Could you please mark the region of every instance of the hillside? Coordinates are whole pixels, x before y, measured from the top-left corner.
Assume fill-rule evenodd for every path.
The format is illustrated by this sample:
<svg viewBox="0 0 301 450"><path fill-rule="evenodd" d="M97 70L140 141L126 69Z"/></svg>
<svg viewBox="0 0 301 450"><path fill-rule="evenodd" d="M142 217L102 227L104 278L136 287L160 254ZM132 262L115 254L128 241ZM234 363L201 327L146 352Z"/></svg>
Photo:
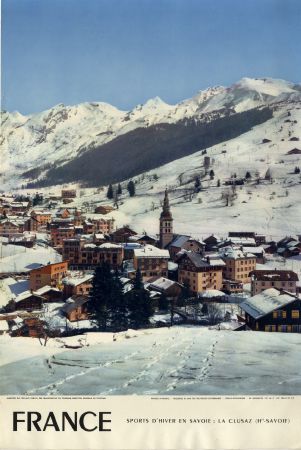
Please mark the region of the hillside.
<svg viewBox="0 0 301 450"><path fill-rule="evenodd" d="M291 151L296 148L301 150L300 143L301 104L282 102L275 110L272 118L241 135L220 144L207 148L205 155L200 151L134 177L136 192L135 197L130 198L126 189L127 181L122 184L123 192L119 199L119 210L113 213L118 226L127 223L134 227L139 233L145 230L151 233L158 233L158 218L165 187L170 190L171 205L175 224L175 231L179 233L188 233L200 238L214 232L220 235L227 235L228 231L241 229L265 233L270 237L280 237L286 234L300 234L301 213L299 205L301 194L300 174L294 174L295 167L301 167L300 154ZM95 205L111 203L106 197L107 188L99 189L83 189L79 191L80 197L72 204L82 206L92 212ZM236 179L245 177L247 170L252 177L242 185L236 187L236 197L226 206L226 199L221 197L232 188L224 185L236 173ZM195 193L195 179L199 175L201 183L201 192ZM204 156L211 157L211 164L206 173L204 166ZM266 180L265 176L269 168L272 180ZM214 171L214 178L210 179L210 170Z"/></svg>
<svg viewBox="0 0 301 450"><path fill-rule="evenodd" d="M114 169L116 162L116 154L119 158L125 149L124 160L120 161L124 168L123 179L193 152L198 149L214 145L218 142L209 138L218 138L209 126L208 135L204 134L204 127L218 119L235 117L236 134L224 133L220 141L232 138L240 132L244 132L257 123L250 120L239 130L239 119L249 116L236 115L260 107L269 107L273 109L278 102L294 103L301 100L301 86L281 80L244 78L228 88L222 87L213 87L200 92L190 99L181 102L175 105L168 105L157 97L149 100L143 105L138 105L130 111L121 111L111 105L99 102L85 103L73 106L58 105L46 111L34 115L24 116L17 112L2 112L2 130L0 170L1 183L3 187L15 186L48 177L48 184L59 181L66 181L66 174L74 180L78 179L77 159L93 172L94 167L88 162L95 159L93 151L97 151L97 169L101 169L103 162L105 168L94 182L102 184L116 180ZM195 127L196 139L187 139L189 130L185 130L186 125ZM144 165L152 152L154 140L155 144L153 165ZM174 147L173 134L176 138L177 147L174 151L170 148ZM142 160L136 165L138 152ZM64 170L62 167L72 161L74 162ZM82 174L83 178L91 178L90 174ZM130 166L123 166L128 159ZM164 141L166 145L159 152ZM197 135L200 126L200 136ZM46 174L50 169L50 176Z"/></svg>

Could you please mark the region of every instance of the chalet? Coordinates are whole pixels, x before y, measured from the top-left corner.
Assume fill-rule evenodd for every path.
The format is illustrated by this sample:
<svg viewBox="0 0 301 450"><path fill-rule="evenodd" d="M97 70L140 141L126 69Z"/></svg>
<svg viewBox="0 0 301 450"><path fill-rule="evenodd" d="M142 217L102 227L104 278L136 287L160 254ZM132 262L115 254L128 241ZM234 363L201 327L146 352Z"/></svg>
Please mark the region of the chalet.
<svg viewBox="0 0 301 450"><path fill-rule="evenodd" d="M270 288L252 297L240 304L240 308L244 311L245 315L246 325L249 329L257 331L274 332L286 332L301 333L301 299L292 294L274 288Z"/></svg>
<svg viewBox="0 0 301 450"><path fill-rule="evenodd" d="M64 291L63 289L64 294L64 298L68 298L77 295L88 295L91 289L92 285L93 274L87 274L83 273L74 273L70 274L65 278L63 279Z"/></svg>
<svg viewBox="0 0 301 450"><path fill-rule="evenodd" d="M23 310L30 311L41 310L43 305L44 297L35 293L35 292L30 291L26 291L16 297L15 302L15 309L16 311Z"/></svg>
<svg viewBox="0 0 301 450"><path fill-rule="evenodd" d="M100 205L95 208L95 213L97 214L101 214L105 215L115 210L114 209L112 206L108 205Z"/></svg>
<svg viewBox="0 0 301 450"><path fill-rule="evenodd" d="M118 243L124 243L128 241L131 236L134 236L138 234L127 226L125 226L121 228L116 230L115 232L111 233L111 237L113 242Z"/></svg>
<svg viewBox="0 0 301 450"><path fill-rule="evenodd" d="M279 255L286 258L299 255L301 250L301 243L296 239L291 237L287 237L277 242L277 250L276 250Z"/></svg>
<svg viewBox="0 0 301 450"><path fill-rule="evenodd" d="M74 189L63 189L61 192L61 197L64 199L72 199L76 198L77 194L76 190Z"/></svg>
<svg viewBox="0 0 301 450"><path fill-rule="evenodd" d="M242 293L243 291L243 283L239 281L224 279L223 280L223 292L224 290L227 294L238 293Z"/></svg>
<svg viewBox="0 0 301 450"><path fill-rule="evenodd" d="M145 286L148 290L153 291L160 292L161 294L165 294L168 299L173 300L177 300L180 295L182 291L182 286L177 282L167 279L169 278L161 277L153 277L148 280L145 284Z"/></svg>
<svg viewBox="0 0 301 450"><path fill-rule="evenodd" d="M179 268L178 273L178 279L181 284L188 284L192 292L197 293L210 289L215 289L220 290L222 287L222 273L225 263L221 260L217 258L211 261L209 256L204 258L199 253L191 252L187 252L182 255L178 261Z"/></svg>
<svg viewBox="0 0 301 450"><path fill-rule="evenodd" d="M154 237L146 234L142 234L144 235L137 237L138 238L134 241L142 245L152 245L156 246L157 242L157 239ZM134 237L135 239L136 237L136 236Z"/></svg>
<svg viewBox="0 0 301 450"><path fill-rule="evenodd" d="M57 288L50 286L47 286L47 285L33 292L38 295L43 296L43 303L50 303L54 302L54 303L63 301L63 294L61 290Z"/></svg>
<svg viewBox="0 0 301 450"><path fill-rule="evenodd" d="M168 261L170 257L169 251L164 249L160 249L151 245L147 245L141 248L134 249L134 255L133 262L135 270L140 269L143 280L146 280L152 277L156 276L160 276L167 277L168 273Z"/></svg>
<svg viewBox="0 0 301 450"><path fill-rule="evenodd" d="M188 251L192 251L198 253L203 253L203 252L205 248L205 243L202 243L186 235L177 235L168 246L168 247L172 261L176 259L176 255L183 249Z"/></svg>
<svg viewBox="0 0 301 450"><path fill-rule="evenodd" d="M71 216L71 212L66 208L64 208L60 210L57 213L57 217L64 219L69 218Z"/></svg>
<svg viewBox="0 0 301 450"><path fill-rule="evenodd" d="M30 206L30 202L29 201L21 202L15 202L15 201L10 204L10 209L13 214L20 215L20 214L22 215L27 212Z"/></svg>
<svg viewBox="0 0 301 450"><path fill-rule="evenodd" d="M68 268L68 264L67 260L62 262L56 263L46 265L39 268L34 269L30 271L30 289L35 291L45 286L57 287L62 285L62 280L66 277Z"/></svg>
<svg viewBox="0 0 301 450"><path fill-rule="evenodd" d="M219 250L220 256L224 260L226 264L224 270L224 278L232 280L239 281L243 283L250 283L250 272L256 269L256 257L251 253L246 253L240 250L230 247L226 247Z"/></svg>
<svg viewBox="0 0 301 450"><path fill-rule="evenodd" d="M18 234L13 234L8 237L8 243L11 244L28 248L32 248L34 245L36 241L36 236L35 234L21 233L16 233Z"/></svg>
<svg viewBox="0 0 301 450"><path fill-rule="evenodd" d="M266 261L265 256L265 252L263 247L262 246L252 247L247 247L243 246L242 251L245 253L252 253L256 258L256 262L259 264L264 264Z"/></svg>
<svg viewBox="0 0 301 450"><path fill-rule="evenodd" d="M221 241L221 239L215 235L213 234L208 237L204 239L203 240L203 241L205 245L205 250L206 252L211 251L216 251Z"/></svg>
<svg viewBox="0 0 301 450"><path fill-rule="evenodd" d="M40 337L45 337L46 335L46 323L37 317L29 317L23 319L22 323L15 327L14 326L11 334L13 335L11 336L23 336L35 338Z"/></svg>
<svg viewBox="0 0 301 450"><path fill-rule="evenodd" d="M87 320L89 316L88 307L87 302L88 304L89 298L86 296L80 295L76 295L71 297L67 300L65 305L63 306L62 310L65 315L70 322L85 320Z"/></svg>
<svg viewBox="0 0 301 450"><path fill-rule="evenodd" d="M256 295L260 293L264 290L271 288L275 288L286 291L292 293L296 293L296 284L298 280L298 276L295 272L288 270L255 270L250 273L251 281L251 294L252 296Z"/></svg>
<svg viewBox="0 0 301 450"><path fill-rule="evenodd" d="M29 230L29 219L20 218L14 217L7 217L7 218L1 221L0 222L0 236L7 237L20 233L22 233Z"/></svg>
<svg viewBox="0 0 301 450"><path fill-rule="evenodd" d="M229 237L219 243L218 247L221 248L230 246L243 247L241 246L252 247L256 247L256 243L254 238L248 237Z"/></svg>

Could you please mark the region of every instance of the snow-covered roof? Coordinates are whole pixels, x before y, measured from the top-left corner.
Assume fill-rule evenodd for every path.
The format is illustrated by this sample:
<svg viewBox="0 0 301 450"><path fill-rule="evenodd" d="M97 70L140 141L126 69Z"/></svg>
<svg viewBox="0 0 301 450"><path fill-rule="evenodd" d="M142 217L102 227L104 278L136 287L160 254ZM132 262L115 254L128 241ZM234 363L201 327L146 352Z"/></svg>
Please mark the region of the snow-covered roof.
<svg viewBox="0 0 301 450"><path fill-rule="evenodd" d="M17 303L30 297L33 296L41 297L41 295L36 293L29 290L22 293L15 298L15 302Z"/></svg>
<svg viewBox="0 0 301 450"><path fill-rule="evenodd" d="M226 240L236 245L243 245L256 246L256 243L254 238L246 237L230 237Z"/></svg>
<svg viewBox="0 0 301 450"><path fill-rule="evenodd" d="M255 257L255 255L249 252L243 252L242 250L231 247L228 246L221 249L220 250L220 255L225 259L241 259L246 258Z"/></svg>
<svg viewBox="0 0 301 450"><path fill-rule="evenodd" d="M170 271L174 271L178 269L178 264L171 261L168 261L168 270Z"/></svg>
<svg viewBox="0 0 301 450"><path fill-rule="evenodd" d="M290 303L297 299L297 297L293 295L287 293L274 288L270 288L265 290L258 294L252 297L240 304L241 308L255 319L262 317L277 309Z"/></svg>
<svg viewBox="0 0 301 450"><path fill-rule="evenodd" d="M190 236L186 235L177 235L173 241L172 241L170 245L173 246L181 248L190 238Z"/></svg>
<svg viewBox="0 0 301 450"><path fill-rule="evenodd" d="M93 278L93 274L78 274L76 275L72 275L65 278L62 281L64 285L77 286L81 284L91 280Z"/></svg>
<svg viewBox="0 0 301 450"><path fill-rule="evenodd" d="M105 237L103 233L95 233L94 235L96 239L105 239Z"/></svg>
<svg viewBox="0 0 301 450"><path fill-rule="evenodd" d="M99 248L121 248L123 247L119 244L110 243L108 242L109 243L104 243L99 246Z"/></svg>
<svg viewBox="0 0 301 450"><path fill-rule="evenodd" d="M221 291L214 289L209 289L205 291L201 293L200 292L200 296L204 298L209 298L225 296L225 293Z"/></svg>
<svg viewBox="0 0 301 450"><path fill-rule="evenodd" d="M165 258L169 259L170 255L168 250L162 249L160 249L151 245L147 245L137 249L135 248L134 250L134 254L136 258L142 258L147 257L152 258Z"/></svg>
<svg viewBox="0 0 301 450"><path fill-rule="evenodd" d="M35 291L34 290L34 294L41 295L42 295L50 291L61 292L59 289L48 285L46 285Z"/></svg>
<svg viewBox="0 0 301 450"><path fill-rule="evenodd" d="M148 287L151 288L162 290L165 290L176 284L176 282L164 277L161 277L156 280L148 284Z"/></svg>
<svg viewBox="0 0 301 450"><path fill-rule="evenodd" d="M243 252L248 253L258 254L265 253L264 250L265 249L261 246L253 247L245 247L244 245L243 250Z"/></svg>

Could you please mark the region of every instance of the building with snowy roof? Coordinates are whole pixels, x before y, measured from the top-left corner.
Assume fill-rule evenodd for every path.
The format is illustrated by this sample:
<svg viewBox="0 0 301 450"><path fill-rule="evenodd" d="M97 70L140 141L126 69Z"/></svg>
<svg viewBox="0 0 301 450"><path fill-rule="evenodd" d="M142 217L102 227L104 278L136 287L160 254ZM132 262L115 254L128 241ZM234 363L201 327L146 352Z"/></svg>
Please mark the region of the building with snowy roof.
<svg viewBox="0 0 301 450"><path fill-rule="evenodd" d="M195 293L199 293L209 289L215 289L220 290L222 287L222 275L225 264L220 258L216 259L211 259L209 256L205 257L195 252L185 251L178 260L179 271L178 269L178 279L181 284L188 284L191 291Z"/></svg>
<svg viewBox="0 0 301 450"><path fill-rule="evenodd" d="M146 245L142 247L134 249L134 253L133 262L135 270L140 269L143 280L156 276L160 276L167 277L168 273L168 261L170 257L168 250L164 249L160 249L151 245Z"/></svg>
<svg viewBox="0 0 301 450"><path fill-rule="evenodd" d="M257 331L274 332L288 332L301 333L301 300L293 294L273 288L271 288L261 292L261 293L251 297L247 300L240 304L240 308L245 312L246 325L249 329Z"/></svg>
<svg viewBox="0 0 301 450"><path fill-rule="evenodd" d="M255 295L258 294L264 290L271 288L276 288L280 290L284 290L291 293L296 293L296 284L299 279L297 274L290 270L255 270L250 273L251 281L251 295Z"/></svg>
<svg viewBox="0 0 301 450"><path fill-rule="evenodd" d="M243 250L231 247L225 247L219 250L220 256L226 264L224 272L224 278L245 283L250 283L250 272L256 269L256 256L252 253L248 252L244 252Z"/></svg>

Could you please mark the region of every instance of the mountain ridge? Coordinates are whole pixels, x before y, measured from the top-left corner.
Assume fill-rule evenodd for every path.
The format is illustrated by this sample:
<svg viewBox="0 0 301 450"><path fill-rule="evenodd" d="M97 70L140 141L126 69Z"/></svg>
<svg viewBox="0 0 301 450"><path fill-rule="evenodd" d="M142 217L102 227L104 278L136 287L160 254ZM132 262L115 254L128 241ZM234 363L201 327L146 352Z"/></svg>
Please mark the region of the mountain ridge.
<svg viewBox="0 0 301 450"><path fill-rule="evenodd" d="M215 118L216 114L223 115L239 113L263 106L275 105L279 101L301 101L301 85L281 80L275 80L271 78L255 79L245 77L230 87L216 86L200 91L190 99L184 100L174 105L169 105L158 97L151 99L129 111L122 111L108 103L100 102L87 102L72 106L58 105L41 113L25 116L17 112L11 113L6 112L2 113L2 126L3 136L1 144L1 176L4 184L10 182L14 183L19 180L21 175L28 172L34 168L39 168L39 178L45 177L50 167L60 167L77 158L94 148L98 148L117 138L139 128L143 129L163 123L172 124L180 123L181 120L194 119L198 121L207 121ZM33 179L26 179L23 175L24 180L29 182ZM48 169L42 169L46 165Z"/></svg>

